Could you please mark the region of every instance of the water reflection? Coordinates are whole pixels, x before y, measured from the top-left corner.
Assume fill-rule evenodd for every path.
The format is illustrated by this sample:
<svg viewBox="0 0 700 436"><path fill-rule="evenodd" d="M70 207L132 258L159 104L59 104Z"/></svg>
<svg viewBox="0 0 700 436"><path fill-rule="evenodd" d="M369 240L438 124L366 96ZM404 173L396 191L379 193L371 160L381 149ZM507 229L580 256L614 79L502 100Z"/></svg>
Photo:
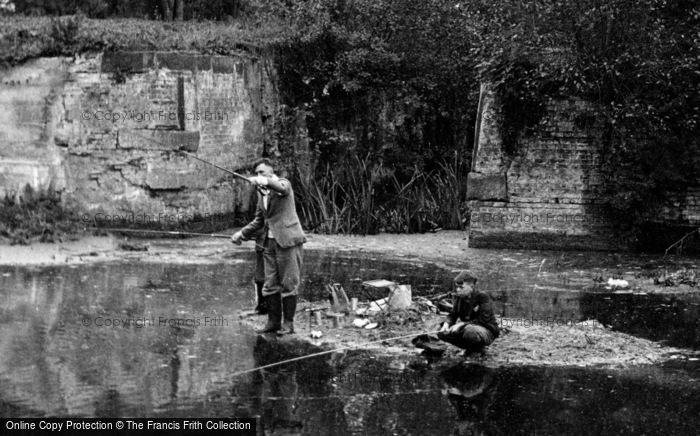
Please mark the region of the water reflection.
<svg viewBox="0 0 700 436"><path fill-rule="evenodd" d="M450 368L442 373L443 387L442 394L446 396L454 409L456 417L455 424L452 434L457 435L481 435L486 431L485 425L489 420L489 410L494 406L495 394L498 389L494 384L496 378L495 370L478 365L460 366Z"/></svg>
<svg viewBox="0 0 700 436"><path fill-rule="evenodd" d="M285 368L247 380L247 399L240 389L236 401L261 414L266 434L358 435L401 434L467 435L490 434L599 434L603 435L638 434L693 434L700 424L700 405L696 399L700 391L696 381L700 373L700 367L666 368L646 367L623 370L524 367L492 369L473 364L459 364L445 369L397 370L392 360L371 358L361 353L350 353L331 361L332 374L297 368Z"/></svg>
<svg viewBox="0 0 700 436"><path fill-rule="evenodd" d="M363 293L361 282L374 279L387 279L398 283L411 285L414 295L426 295L439 293L450 287L454 274L452 270L441 267L431 263L423 262L393 259L387 256L355 253L307 250L305 254L305 267L303 281L303 292L306 298L311 299L325 298L325 284L336 282L342 284L349 297L357 297L365 300L368 296Z"/></svg>
<svg viewBox="0 0 700 436"><path fill-rule="evenodd" d="M581 314L586 317L594 318L616 330L666 343L675 346L700 348L700 293L691 293L680 295L636 295L631 293L623 294L586 293L580 296Z"/></svg>
<svg viewBox="0 0 700 436"><path fill-rule="evenodd" d="M141 416L177 407L180 402L205 395L214 385L227 382L227 373L253 365L251 354L240 351L253 348L250 339L240 333L236 312L247 300L244 283L222 281L212 267L125 264L82 266L78 268L15 269L2 280L2 321L0 325L0 382L3 400L26 410L25 415ZM163 283L165 287L154 288L147 285L154 282ZM211 324L208 320L223 320L228 323Z"/></svg>
<svg viewBox="0 0 700 436"><path fill-rule="evenodd" d="M34 268L24 267L0 267L0 414L30 416L59 415L92 416L143 416L176 415L185 409L210 401L210 394L230 385L228 374L254 366L259 356L255 352L256 337L239 324L238 312L253 305L251 254L220 265L175 265L132 262ZM361 260L360 267L350 258L335 257L314 259L313 252L308 261L304 297L313 299L313 290L330 281L392 277L408 280L419 288L433 286L442 269L427 266L423 277L414 265L388 261Z"/></svg>
<svg viewBox="0 0 700 436"><path fill-rule="evenodd" d="M699 386L700 370L697 366L639 368L623 371L562 368L513 368L491 369L466 364L439 370L424 365L413 368L408 363L360 352L333 354L232 378L231 373L318 351L311 345L256 336L238 322L238 311L253 304L251 256L216 265L175 265L144 263L94 264L74 267L0 268L0 416L181 416L258 417L269 434L498 434L506 433L577 434L688 433L700 426ZM496 294L501 314L511 317L550 314L584 317L594 313L644 335L641 325L666 340L677 324L680 338L697 338L697 300L671 297L612 296L549 291L528 292L523 281L518 290ZM303 297L313 299L315 290L331 280L340 282L354 293L361 280L385 278L413 284L418 293L430 293L452 279L452 271L433 265L345 255L312 253L307 257Z"/></svg>

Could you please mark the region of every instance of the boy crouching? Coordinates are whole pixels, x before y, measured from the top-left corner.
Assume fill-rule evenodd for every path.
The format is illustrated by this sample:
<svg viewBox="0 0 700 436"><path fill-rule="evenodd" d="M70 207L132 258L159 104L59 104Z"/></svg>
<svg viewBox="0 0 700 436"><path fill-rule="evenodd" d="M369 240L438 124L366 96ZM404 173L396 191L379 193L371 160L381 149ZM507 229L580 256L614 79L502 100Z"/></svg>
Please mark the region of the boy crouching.
<svg viewBox="0 0 700 436"><path fill-rule="evenodd" d="M484 348L492 343L499 335L498 324L494 314L492 301L489 295L475 289L477 278L462 270L454 279L453 308L442 325L438 335L440 339L461 348L465 349L465 354L476 352L483 352Z"/></svg>

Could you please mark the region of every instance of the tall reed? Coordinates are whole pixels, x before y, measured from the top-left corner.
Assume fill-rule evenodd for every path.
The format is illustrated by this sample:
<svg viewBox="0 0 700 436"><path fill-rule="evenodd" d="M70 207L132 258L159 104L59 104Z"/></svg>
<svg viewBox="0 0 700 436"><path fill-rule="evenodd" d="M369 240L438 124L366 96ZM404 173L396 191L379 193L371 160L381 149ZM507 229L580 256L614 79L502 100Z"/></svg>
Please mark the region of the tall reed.
<svg viewBox="0 0 700 436"><path fill-rule="evenodd" d="M380 232L401 233L424 232L440 228L453 229L463 229L466 223L466 184L468 164L455 154L452 159L441 162L436 170L428 172L416 166L406 181L402 182L394 170L386 167L368 155L363 158L352 156L344 165L336 166L326 165L323 170L308 182L298 177L299 211L307 229L321 233L371 234Z"/></svg>

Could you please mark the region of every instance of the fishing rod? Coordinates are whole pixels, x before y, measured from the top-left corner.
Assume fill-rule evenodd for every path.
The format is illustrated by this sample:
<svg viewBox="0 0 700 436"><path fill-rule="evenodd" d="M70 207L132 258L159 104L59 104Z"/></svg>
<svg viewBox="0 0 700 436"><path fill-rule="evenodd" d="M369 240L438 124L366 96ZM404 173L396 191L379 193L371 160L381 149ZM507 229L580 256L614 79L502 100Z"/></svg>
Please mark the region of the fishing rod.
<svg viewBox="0 0 700 436"><path fill-rule="evenodd" d="M248 177L234 171L224 168L204 159L200 158L192 153L181 149L167 148L159 151L171 151L184 154L187 156L209 165L228 173L238 178L246 181L251 183ZM152 142L165 147L168 147L168 145L160 141L144 136L132 131L131 134L141 138Z"/></svg>
<svg viewBox="0 0 700 436"><path fill-rule="evenodd" d="M249 178L238 173L227 169L217 165L213 163L200 158L193 154L183 150L177 150L177 151L202 162L210 165L218 169L233 175L233 176L246 181L252 183Z"/></svg>
<svg viewBox="0 0 700 436"><path fill-rule="evenodd" d="M237 372L231 374L231 377L237 377L237 376L289 363L323 355L329 354L340 351L348 350L368 345L387 341L407 338L425 334L436 334L440 331L424 332L415 332L411 334L404 335L367 342L359 344L336 348L303 356L293 358L265 365Z"/></svg>
<svg viewBox="0 0 700 436"><path fill-rule="evenodd" d="M110 231L118 232L135 233L142 233L163 234L181 236L201 236L219 238L230 239L232 235L213 233L182 232L178 231L168 231L146 230L119 228L95 227L87 227L92 229ZM255 245L257 248L264 249L263 245L256 242ZM236 245L240 245L243 243L239 241Z"/></svg>
<svg viewBox="0 0 700 436"><path fill-rule="evenodd" d="M89 228L94 229L109 231L131 233L142 233L165 234L171 235L192 236L204 236L218 238L223 238L230 239L231 235L222 234L216 233L201 233L191 232L169 231L147 230L130 229L122 228L94 227Z"/></svg>

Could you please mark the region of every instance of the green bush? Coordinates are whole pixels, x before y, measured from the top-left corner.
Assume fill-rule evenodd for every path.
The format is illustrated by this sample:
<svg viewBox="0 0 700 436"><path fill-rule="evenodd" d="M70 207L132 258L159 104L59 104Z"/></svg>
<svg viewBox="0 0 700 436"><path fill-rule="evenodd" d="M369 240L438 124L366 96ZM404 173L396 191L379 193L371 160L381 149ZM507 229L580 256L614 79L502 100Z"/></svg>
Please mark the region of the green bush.
<svg viewBox="0 0 700 436"><path fill-rule="evenodd" d="M502 104L501 123L506 151L516 154L521 137L541 119L548 98L579 97L593 103L593 113L579 123L589 127L605 153L602 162L605 186L600 198L628 236L635 238L643 222L651 219L665 203L668 192L698 184L700 152L697 139L700 120L699 82L700 12L694 2L683 0L552 0L526 3L518 0L432 1L309 0L269 12L288 29L277 50L283 97L289 106L306 112L312 142L320 165L346 163L350 154L369 155L396 177L397 185L376 186L376 204L384 206L386 216L404 216L406 210L415 210L408 199L394 210L389 206L392 195L419 174L436 175L441 158L456 151L466 163L473 145L471 141L478 83L483 80L493 83ZM412 201L427 202L428 196L413 188Z"/></svg>
<svg viewBox="0 0 700 436"><path fill-rule="evenodd" d="M28 244L33 241L44 242L57 242L66 239L74 238L84 230L82 225L76 214L66 210L62 206L60 193L50 189L46 192L37 192L28 185L20 195L7 195L2 201L0 207L0 239L6 239L12 244Z"/></svg>
<svg viewBox="0 0 700 436"><path fill-rule="evenodd" d="M496 85L506 104L506 132L512 141L538 118L529 112L551 97L576 96L594 103L594 111L588 124L596 129L595 133L604 151L602 166L605 184L602 199L611 214L632 239L636 238L644 221L658 219L654 216L665 205L668 193L698 184L700 165L700 146L697 140L700 121L700 97L697 91L700 77L700 32L700 11L694 2L683 0L602 1L596 0L577 0L522 3L514 0L488 1L470 3L467 12L478 27L482 39L477 55L484 58L481 74Z"/></svg>
<svg viewBox="0 0 700 436"><path fill-rule="evenodd" d="M221 23L209 22L200 23L191 21L172 23L139 19L118 19L102 20L85 18L80 15L57 17L29 17L17 15L0 17L0 66L15 65L29 59L45 56L65 55L70 56L92 51L113 50L131 50L196 51L209 54L240 54L242 50L254 50L278 39L281 31L273 27L238 24L229 25Z"/></svg>
<svg viewBox="0 0 700 436"><path fill-rule="evenodd" d="M469 56L474 36L449 2L393 1L315 1L311 0L268 11L271 20L277 20L286 31L284 37L272 45L282 100L286 107L304 115L316 161L318 185L334 192L330 208L317 207L331 216L344 214L342 229L347 232L374 233L378 231L425 231L437 227L462 229L464 194L445 202L436 181L450 177L443 162L456 155L463 168L469 168L478 95L477 61ZM288 133L281 129L280 140Z"/></svg>

